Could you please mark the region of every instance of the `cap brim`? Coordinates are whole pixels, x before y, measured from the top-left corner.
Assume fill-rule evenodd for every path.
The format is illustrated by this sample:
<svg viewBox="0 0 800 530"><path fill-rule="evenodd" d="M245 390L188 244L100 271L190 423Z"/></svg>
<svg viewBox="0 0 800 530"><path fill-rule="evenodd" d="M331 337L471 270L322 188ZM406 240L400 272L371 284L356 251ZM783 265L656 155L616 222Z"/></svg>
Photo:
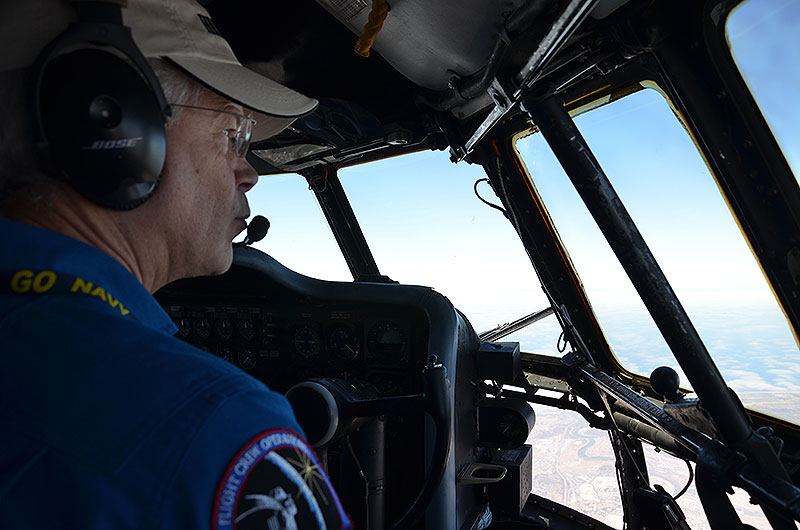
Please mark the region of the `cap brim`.
<svg viewBox="0 0 800 530"><path fill-rule="evenodd" d="M239 64L214 61L201 58L174 56L167 56L170 60L213 89L233 101L258 112L277 118L289 119L289 123L296 118L312 112L317 107L317 101L292 90Z"/></svg>
<svg viewBox="0 0 800 530"><path fill-rule="evenodd" d="M287 118L277 117L256 112L251 114L256 121L251 134L251 142L258 142L274 136L282 131L291 124L297 118Z"/></svg>

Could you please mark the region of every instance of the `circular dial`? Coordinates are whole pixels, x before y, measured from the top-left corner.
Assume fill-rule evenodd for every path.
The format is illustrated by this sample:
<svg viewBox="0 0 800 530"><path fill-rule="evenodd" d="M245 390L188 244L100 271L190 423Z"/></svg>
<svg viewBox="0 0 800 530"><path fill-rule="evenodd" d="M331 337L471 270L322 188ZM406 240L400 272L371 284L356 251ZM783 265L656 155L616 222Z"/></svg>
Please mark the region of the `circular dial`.
<svg viewBox="0 0 800 530"><path fill-rule="evenodd" d="M224 360L231 363L234 363L234 359L232 351L228 348L224 348L220 350L219 350L217 354L220 357Z"/></svg>
<svg viewBox="0 0 800 530"><path fill-rule="evenodd" d="M322 343L321 338L317 330L312 327L304 324L296 329L293 336L292 343L298 356L305 360L314 359L320 355L322 348Z"/></svg>
<svg viewBox="0 0 800 530"><path fill-rule="evenodd" d="M177 336L182 340L186 340L190 337L191 333L191 324L188 318L182 317L176 321L178 328Z"/></svg>
<svg viewBox="0 0 800 530"><path fill-rule="evenodd" d="M211 325L207 319L202 318L197 321L195 325L195 333L197 338L202 341L208 340L211 334Z"/></svg>
<svg viewBox="0 0 800 530"><path fill-rule="evenodd" d="M407 337L405 331L397 324L388 321L377 323L371 328L367 337L367 347L374 357L380 360L387 361L399 361L405 357L407 350Z"/></svg>
<svg viewBox="0 0 800 530"><path fill-rule="evenodd" d="M238 362L240 366L246 370L250 370L256 366L257 359L253 352L249 350L244 350L238 353Z"/></svg>
<svg viewBox="0 0 800 530"><path fill-rule="evenodd" d="M331 353L339 359L348 360L352 360L358 357L361 347L361 342L355 330L350 326L343 324L338 324L332 330L328 338L328 348Z"/></svg>
<svg viewBox="0 0 800 530"><path fill-rule="evenodd" d="M225 342L229 340L232 336L233 332L233 328L229 320L225 319L221 320L218 320L215 325L215 333L217 337L220 341Z"/></svg>
<svg viewBox="0 0 800 530"><path fill-rule="evenodd" d="M520 417L515 414L508 414L508 413L500 416L497 421L497 431L500 436L505 439L511 441L522 436L523 438L527 436L527 425L520 421Z"/></svg>
<svg viewBox="0 0 800 530"><path fill-rule="evenodd" d="M238 331L242 341L246 342L250 342L255 336L255 327L252 322L246 320L241 322L238 326Z"/></svg>

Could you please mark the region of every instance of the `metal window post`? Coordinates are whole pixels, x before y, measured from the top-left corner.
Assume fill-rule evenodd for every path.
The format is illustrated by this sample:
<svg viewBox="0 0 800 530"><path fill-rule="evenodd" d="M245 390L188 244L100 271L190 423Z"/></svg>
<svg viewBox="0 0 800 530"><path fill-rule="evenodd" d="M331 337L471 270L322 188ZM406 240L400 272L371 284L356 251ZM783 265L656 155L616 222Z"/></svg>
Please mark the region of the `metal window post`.
<svg viewBox="0 0 800 530"><path fill-rule="evenodd" d="M625 207L559 98L554 95L552 86L524 98L523 106L543 135L586 205L629 277L699 398L714 420L724 442L733 450L741 451L771 475L789 481L788 474L768 441L753 430L749 416L736 395L727 385L666 278ZM791 520L765 506L765 514L775 529L796 528Z"/></svg>

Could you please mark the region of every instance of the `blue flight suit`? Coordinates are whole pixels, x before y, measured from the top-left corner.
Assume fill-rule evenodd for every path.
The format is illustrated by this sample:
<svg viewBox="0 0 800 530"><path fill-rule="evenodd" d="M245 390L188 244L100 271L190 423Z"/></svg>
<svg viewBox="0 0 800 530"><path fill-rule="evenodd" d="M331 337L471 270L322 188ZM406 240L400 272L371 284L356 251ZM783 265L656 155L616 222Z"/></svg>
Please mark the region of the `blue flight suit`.
<svg viewBox="0 0 800 530"><path fill-rule="evenodd" d="M350 525L329 482L306 443L286 399L232 365L173 337L177 328L155 300L121 264L95 248L56 233L0 218L0 276L5 284L0 293L0 529L45 528L115 529L134 528L194 529L261 528L346 528Z"/></svg>

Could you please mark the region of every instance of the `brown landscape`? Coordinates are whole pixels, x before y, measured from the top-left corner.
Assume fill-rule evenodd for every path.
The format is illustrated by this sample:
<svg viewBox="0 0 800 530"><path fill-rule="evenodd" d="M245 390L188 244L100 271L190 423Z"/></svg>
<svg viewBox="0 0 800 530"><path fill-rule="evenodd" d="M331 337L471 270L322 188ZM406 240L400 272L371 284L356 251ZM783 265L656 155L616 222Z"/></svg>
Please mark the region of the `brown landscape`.
<svg viewBox="0 0 800 530"><path fill-rule="evenodd" d="M536 424L527 442L533 446L533 471L532 492L581 511L615 528L623 529L623 516L615 473L614 458L607 432L589 428L583 418L575 412L557 410L549 407L535 406ZM664 453L657 453L652 446L645 445L645 449L651 484L661 484L668 493L675 494L683 489L689 478L689 470L684 462ZM695 489L692 485L678 501L692 530L709 530L709 526ZM732 500L743 522L760 529L770 529L760 509L750 504L748 494L738 490ZM788 417L797 417L798 399L787 399L780 406L785 407ZM747 396L746 403L753 406L758 405L759 396ZM775 396L766 394L760 398L774 400ZM773 401L769 410L777 410Z"/></svg>

